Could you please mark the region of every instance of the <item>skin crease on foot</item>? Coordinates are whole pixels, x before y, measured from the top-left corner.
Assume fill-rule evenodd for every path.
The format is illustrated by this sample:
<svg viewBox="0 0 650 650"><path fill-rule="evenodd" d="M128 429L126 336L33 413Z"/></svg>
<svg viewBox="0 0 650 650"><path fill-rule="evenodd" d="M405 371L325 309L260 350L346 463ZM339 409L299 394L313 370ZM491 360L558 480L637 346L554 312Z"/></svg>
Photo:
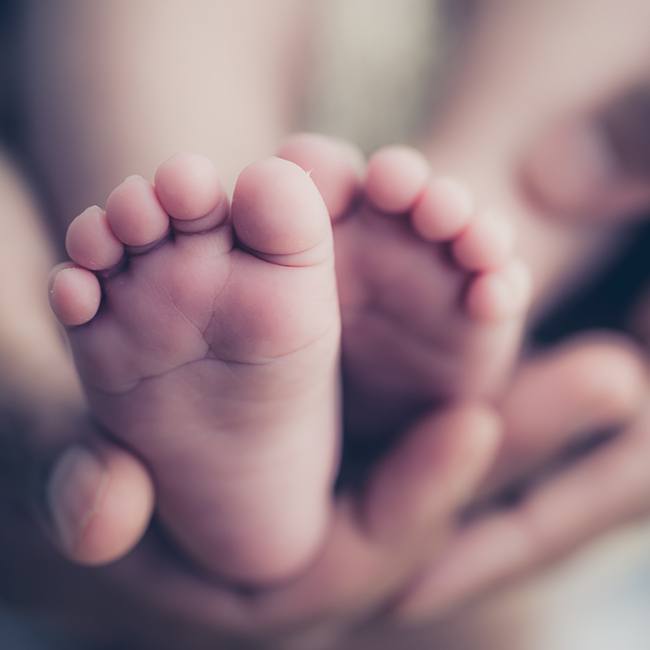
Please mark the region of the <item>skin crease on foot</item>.
<svg viewBox="0 0 650 650"><path fill-rule="evenodd" d="M120 588L117 592L111 588L116 582L115 571L119 564L107 568L108 573L92 572L75 573L74 568L53 556L49 555L47 545L44 541L35 551L33 546L25 545L25 540L35 533L31 529L27 531L15 525L12 518L7 520L11 522L9 540L3 539L5 550L9 543L9 552L3 554L6 560L6 565L18 565L18 575L5 567L7 571L3 575L10 576L9 585L13 576L18 582L20 594L24 592L25 576L31 577L33 585L38 586L33 589L32 597L38 599L38 606L42 612L44 601L49 611L56 610L59 615L64 615L79 623L79 611L88 611L88 617L98 628L98 637L105 643L110 634L118 634L119 622L113 619L117 599L123 605L123 595L129 591L137 591L138 604L146 600L146 589L149 589L149 597L156 597L161 592L157 567L153 567L151 572L143 576L133 570L133 565L127 566L121 577L124 582L120 584ZM628 385L626 381L621 382L620 373L616 372L616 378L612 377L612 361L609 357L602 361L599 373L594 370L587 374L595 380L586 387L584 383L570 382L565 385L566 376L563 363L552 376L544 373L546 390L541 392L539 386L533 386L530 381L525 382L529 387L525 396L516 389L512 396L519 406L513 404L509 411L519 409L521 417L526 419L528 427L533 426L535 433L528 428L514 431L529 450L531 438L544 443L552 439L559 447L561 438L560 429L568 423L574 423L577 418L601 413L601 405L610 401L605 399L607 384L619 395L621 385ZM124 608L124 614L137 625L142 633L154 634L158 631L155 640L141 646L150 648L153 642L156 647L178 647L180 643L170 640L176 635L159 632L165 621L169 619L170 603L165 603L164 610L156 612L157 617L151 618L147 612L143 612L140 607L133 606ZM369 568L361 561L349 559L348 548L340 549L340 557L345 559L352 570L364 567L364 584L379 576L386 567L388 559L392 560L395 555L394 550L387 554L387 558ZM457 480L458 474L467 470L467 457L465 451L460 456L449 476L439 477L439 472L435 472L433 476L438 476L438 483L421 493L431 495L438 495L451 487L446 480ZM340 603L340 591L349 595L349 587L343 588L354 578L360 583L359 576L353 571L346 571L343 575L335 570L337 562L329 563L329 571L322 571L323 578L328 578L333 575L338 575L339 595L328 594L332 602ZM404 516L405 506L415 507L410 493L403 503L395 504L395 512L384 518L385 525L394 524L396 514L400 525L393 526L394 534L401 538L407 528L399 515ZM113 510L109 512L97 512L97 520L103 519L102 526L111 531L121 520L121 512ZM192 616L195 612L196 600L189 598L187 593L182 598L178 598L178 590L169 589L168 593L176 594L176 601L174 607L186 606L191 612L185 615ZM542 392L545 396L545 404L539 404L542 417L530 417L529 403ZM592 398L592 403L583 399L576 405L575 390L589 390L592 383L596 389L597 396ZM193 645L197 635L197 628L187 628L186 642L180 645L186 647L188 643ZM320 582L312 583L312 592L322 594L327 591ZM557 400L560 396L564 401L567 412L556 413ZM549 412L544 408L550 408L552 413L565 422L555 421L550 425L546 416ZM398 478L393 464L385 475L394 482ZM42 585L42 577L45 573L57 576L47 585ZM114 486L119 487L121 479L112 473L110 481ZM120 492L131 501L133 491L138 486L131 486L127 492ZM593 479L585 483L585 489L593 496ZM463 432L462 426L459 430L453 430L451 438L455 441ZM79 590L72 595L68 593L63 597L61 590L66 588ZM448 434L448 427L442 427L440 431L435 432L436 437ZM419 458L428 455L419 447L413 457ZM594 505L594 511L608 506L599 500ZM627 476L622 466L623 474L616 471L608 471L610 476ZM206 588L207 582L197 580L196 588ZM498 549L502 549L503 543L496 538L493 545ZM647 503L647 488L643 488L643 494L639 496ZM440 599L439 588L432 595L436 602ZM325 579L325 587L332 589L332 580ZM213 626L217 614L213 609L210 613ZM383 504L377 504L377 513L384 513ZM149 567L151 562L141 555L140 559ZM602 422L592 422L596 430L602 426ZM549 431L548 426L558 426L558 432ZM476 442L466 447L476 452ZM391 488L385 491L390 495L395 495L395 490ZM478 554L485 547L477 545L475 549ZM36 320L33 313L25 322ZM214 638L205 647L214 647ZM15 363L25 363L22 355ZM464 557L458 561L471 565ZM636 448L634 456L638 458L640 450ZM379 647L376 641L367 647ZM597 376L602 377L602 384L594 378ZM110 472L114 464L107 464L107 468ZM313 647L313 644L303 645L297 647ZM611 424L609 416L606 420L607 426ZM418 598L417 606L421 608L422 604ZM98 603L106 604L100 610ZM43 375L42 368L38 373L39 377ZM562 499L562 495L557 493L558 500ZM427 470L426 475L431 477L431 472ZM355 598L353 602L358 603L360 598ZM499 552L497 557L503 557L503 553ZM24 261L25 258L19 258L17 262ZM475 579L481 580L480 573ZM300 594L302 603L304 594ZM39 354L44 353L39 347ZM413 474L409 470L408 477ZM364 531L364 541L367 536ZM430 645L429 638L426 647ZM351 647L358 647L356 643ZM579 516L578 521L583 521ZM101 582L103 575L105 580ZM135 601L127 601L131 604Z"/></svg>
<svg viewBox="0 0 650 650"><path fill-rule="evenodd" d="M593 491L594 476L602 476L603 465L580 478L580 498L569 498L569 512L562 490L550 489L555 481L544 481L538 490L545 504L545 529L551 537L528 534L529 504L493 514L497 524L466 531L478 543L445 544L442 555L428 535L440 530L441 513L449 513L455 526L458 497L453 508L440 509L450 495L472 492L460 477L481 457L483 472L492 455L485 456L487 442L498 443L483 416L482 434L466 437L476 427L465 417L436 416L437 426L416 444L407 431L397 447L375 470L371 489L365 492L367 503L345 509L348 514L364 513L360 534L337 525L321 558L297 582L233 605L234 593L226 598L220 586L171 565L168 560L155 556L156 546L143 544L127 558L101 572L83 572L84 580L111 575L108 582L95 587L109 604L115 593L109 588L116 584L135 595L138 603L155 603L152 611L129 608L126 618L137 616L138 631L148 640L137 647L216 647L223 625L227 631L237 627L248 636L262 624L261 638L268 644L268 614L285 622L280 630L292 629L285 621L298 621L306 635L280 647L394 648L403 646L405 630L400 626L392 637L383 624L376 625L377 602L391 602L400 618L425 623L459 597L463 604L495 577L481 570L487 561L487 572L523 570L518 546L512 556L501 551L524 541L526 561L534 565L556 552L559 539L568 547L593 536L592 524L607 527L627 516L622 509L635 491L634 501L648 504L648 471L638 472L643 481L631 485L625 467L633 458L644 459L637 449L608 470L608 476L624 476L628 496L618 496L614 504ZM514 437L535 457L535 445L543 445L545 457L552 446L558 451L586 430L602 430L602 426L627 425L648 397L639 361L629 347L594 345L592 341L572 341L522 368L524 373L507 392L506 439ZM401 563L399 545L410 539L402 549L412 560L414 540L425 541L425 554L432 562L431 571L461 566L463 575L449 576L455 583L441 585L439 577L416 571L417 588L404 591L403 579L395 592L395 583L387 579ZM112 623L116 607L102 608L104 625L102 640L119 626ZM592 381L580 384L565 374L570 366L576 374L589 368ZM366 622L350 635L351 610ZM324 628L329 643L318 645L308 629L315 627L315 639ZM431 647L430 629L424 627L421 647ZM412 525L433 512L439 513L422 527ZM382 621L391 624L393 615L382 607ZM167 633L170 609L179 617ZM362 644L358 634L363 627L371 637ZM56 595L66 580L55 580L52 589ZM88 601L76 602L75 620ZM29 572L41 576L42 556L37 570L30 564ZM197 641L203 629L207 633L204 646ZM56 575L64 576L71 568L63 566ZM494 552L484 557L485 541ZM586 510L581 505L583 497L593 506ZM504 516L514 525L499 525ZM336 632L343 616L343 627L338 638ZM515 471L521 466L517 460L511 469ZM530 403L538 404L531 416ZM456 582L469 577L472 583ZM441 447L448 449L441 460Z"/></svg>
<svg viewBox="0 0 650 650"><path fill-rule="evenodd" d="M231 211L212 164L204 157L176 155L158 168L154 186L140 177L128 177L109 197L105 209L90 207L71 223L65 243L72 262L57 267L51 276L50 293L52 308L68 331L71 347L94 415L109 432L145 460L154 475L160 516L172 535L201 565L228 579L260 584L286 578L306 564L316 551L328 522L330 491L335 469L338 437L338 365L340 324L334 268L332 231L327 211L313 183L297 165L274 157L251 165L238 176Z"/></svg>
<svg viewBox="0 0 650 650"><path fill-rule="evenodd" d="M353 432L387 433L400 428L413 414L448 399L491 396L505 379L519 344L529 290L527 269L513 254L512 232L506 221L475 208L469 189L455 180L433 176L426 161L415 151L401 146L382 149L369 160L364 181L360 180L361 156L348 145L320 136L305 134L291 137L279 154L308 170L320 190L333 218L343 325L343 353L346 388L346 426Z"/></svg>

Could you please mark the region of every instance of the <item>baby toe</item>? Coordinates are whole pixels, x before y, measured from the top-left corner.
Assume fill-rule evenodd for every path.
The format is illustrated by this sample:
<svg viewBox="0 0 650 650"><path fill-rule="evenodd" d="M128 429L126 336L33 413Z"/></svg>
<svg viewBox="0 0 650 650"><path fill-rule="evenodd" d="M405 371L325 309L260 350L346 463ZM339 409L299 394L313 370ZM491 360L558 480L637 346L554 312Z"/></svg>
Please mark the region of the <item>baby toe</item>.
<svg viewBox="0 0 650 650"><path fill-rule="evenodd" d="M172 157L160 165L155 176L155 192L163 208L171 216L174 229L183 232L198 232L208 230L217 226L224 222L228 213L228 200L215 167L209 159L201 155L181 153Z"/></svg>
<svg viewBox="0 0 650 650"><path fill-rule="evenodd" d="M454 257L459 264L468 270L475 271L488 271L498 269L506 264L512 252L514 244L514 231L512 226L505 218L484 214L471 221L468 225L452 243L452 250Z"/></svg>
<svg viewBox="0 0 650 650"><path fill-rule="evenodd" d="M158 200L151 184L140 176L131 176L121 183L109 196L106 206L106 216L111 229L117 238L126 245L137 249L150 247L165 237L169 229L169 217Z"/></svg>
<svg viewBox="0 0 650 650"><path fill-rule="evenodd" d="M394 146L381 149L372 156L368 163L367 173L364 186L368 199L382 212L399 214L408 212L413 206L425 188L430 172L429 164L423 156L415 150L407 147L399 146Z"/></svg>
<svg viewBox="0 0 650 650"><path fill-rule="evenodd" d="M356 148L342 140L315 134L298 134L288 139L277 153L279 157L293 162L309 173L321 194L332 220L340 219L348 210L354 199L359 193L364 162L362 153Z"/></svg>
<svg viewBox="0 0 650 650"><path fill-rule="evenodd" d="M530 275L527 267L519 260L513 260L499 270L481 274L472 280L468 288L466 299L467 311L472 318L485 322L497 322L518 316L523 313L529 302L530 296Z"/></svg>
<svg viewBox="0 0 650 650"><path fill-rule="evenodd" d="M68 264L64 264L57 267L51 273L49 285L49 297L52 310L63 325L70 327L82 325L91 320L97 312L101 301L101 291L98 279L93 273L88 270Z"/></svg>
<svg viewBox="0 0 650 650"><path fill-rule="evenodd" d="M232 223L238 238L247 248L263 257L290 256L284 262L293 265L313 264L317 262L313 254L317 248L327 256L331 255L331 226L328 213L318 190L307 174L294 163L278 158L271 158L250 165L239 175L234 192L232 210Z"/></svg>
<svg viewBox="0 0 650 650"><path fill-rule="evenodd" d="M473 207L473 198L468 188L461 182L451 178L440 177L431 179L414 207L411 217L413 228L422 238L432 242L439 242L448 241L455 238L466 228L470 221Z"/></svg>
<svg viewBox="0 0 650 650"><path fill-rule="evenodd" d="M88 208L73 220L68 229L65 242L67 253L74 262L88 269L97 271L110 269L118 265L124 254L124 247L111 230L105 212L96 205Z"/></svg>

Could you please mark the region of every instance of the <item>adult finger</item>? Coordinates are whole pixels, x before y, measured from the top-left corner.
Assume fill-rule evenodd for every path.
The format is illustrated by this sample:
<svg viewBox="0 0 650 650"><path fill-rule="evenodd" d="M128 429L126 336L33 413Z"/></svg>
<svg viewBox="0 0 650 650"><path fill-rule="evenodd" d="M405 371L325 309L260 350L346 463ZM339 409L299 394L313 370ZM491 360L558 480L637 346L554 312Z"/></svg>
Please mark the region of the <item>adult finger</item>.
<svg viewBox="0 0 650 650"><path fill-rule="evenodd" d="M154 499L153 483L144 465L129 452L96 435L88 435L80 442L70 446L61 453L54 464L46 485L45 496L46 513L53 539L61 551L70 559L78 563L91 565L104 564L123 556L140 540L148 525L153 511Z"/></svg>
<svg viewBox="0 0 650 650"><path fill-rule="evenodd" d="M137 541L149 522L153 507L153 486L148 471L136 457L99 434L84 412L82 400L72 399L64 391L61 398L55 390L40 396L35 390L18 394L10 407L1 406L2 423L0 434L0 481L22 508L31 511L55 546L70 560L84 564L100 564L113 560L127 552ZM51 380L45 379L39 389L51 388Z"/></svg>
<svg viewBox="0 0 650 650"><path fill-rule="evenodd" d="M501 584L566 554L598 534L646 513L650 507L650 474L647 470L647 460L650 455L650 406L638 421L623 434L539 486L512 510L489 515L458 532L447 553L437 559L413 586L396 609L396 614L403 619L418 620L439 615Z"/></svg>
<svg viewBox="0 0 650 650"><path fill-rule="evenodd" d="M632 342L618 335L603 333L579 336L566 343L527 362L518 372L501 404L501 411L504 422L504 435L497 462L490 474L487 485L488 490L494 490L513 480L528 475L531 470L542 465L576 442L585 440L588 435L624 425L637 415L647 398L647 372L641 351Z"/></svg>

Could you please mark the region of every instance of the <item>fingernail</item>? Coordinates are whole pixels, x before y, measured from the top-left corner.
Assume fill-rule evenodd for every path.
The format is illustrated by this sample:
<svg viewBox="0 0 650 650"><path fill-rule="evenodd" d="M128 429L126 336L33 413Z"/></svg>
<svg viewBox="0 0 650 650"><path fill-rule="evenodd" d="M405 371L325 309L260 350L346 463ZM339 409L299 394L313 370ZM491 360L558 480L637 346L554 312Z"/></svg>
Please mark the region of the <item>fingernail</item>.
<svg viewBox="0 0 650 650"><path fill-rule="evenodd" d="M105 467L93 453L81 446L74 446L66 451L58 461L51 475L47 491L47 499L55 529L64 550L74 553L79 541L97 509L104 491L107 478Z"/></svg>

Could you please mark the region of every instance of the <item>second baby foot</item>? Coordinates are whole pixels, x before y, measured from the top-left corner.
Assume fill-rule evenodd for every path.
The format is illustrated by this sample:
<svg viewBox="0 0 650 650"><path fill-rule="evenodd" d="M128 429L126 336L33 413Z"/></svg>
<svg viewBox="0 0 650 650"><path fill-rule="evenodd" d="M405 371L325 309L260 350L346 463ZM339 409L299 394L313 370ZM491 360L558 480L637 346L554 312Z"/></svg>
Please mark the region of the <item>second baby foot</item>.
<svg viewBox="0 0 650 650"><path fill-rule="evenodd" d="M157 170L154 186L140 177L130 177L112 192L104 210L92 206L71 223L65 243L72 262L55 268L50 282L52 308L66 328L92 411L107 431L146 461L155 476L159 516L173 536L200 564L232 580L259 583L285 578L305 564L316 550L326 525L338 443L338 361L340 324L334 267L331 227L327 211L313 182L297 165L275 158L252 164L239 175L231 209L212 165L200 156L178 155Z"/></svg>
<svg viewBox="0 0 650 650"><path fill-rule="evenodd" d="M529 291L527 268L513 256L513 230L506 218L475 208L471 192L458 181L434 176L423 156L406 147L388 147L373 155L363 176L361 156L346 144L318 136L302 135L293 137L279 153L310 171L334 219L336 257L343 326L343 361L344 365L346 424L351 432L389 433L400 430L408 419L442 401L492 395L498 390L518 348Z"/></svg>

